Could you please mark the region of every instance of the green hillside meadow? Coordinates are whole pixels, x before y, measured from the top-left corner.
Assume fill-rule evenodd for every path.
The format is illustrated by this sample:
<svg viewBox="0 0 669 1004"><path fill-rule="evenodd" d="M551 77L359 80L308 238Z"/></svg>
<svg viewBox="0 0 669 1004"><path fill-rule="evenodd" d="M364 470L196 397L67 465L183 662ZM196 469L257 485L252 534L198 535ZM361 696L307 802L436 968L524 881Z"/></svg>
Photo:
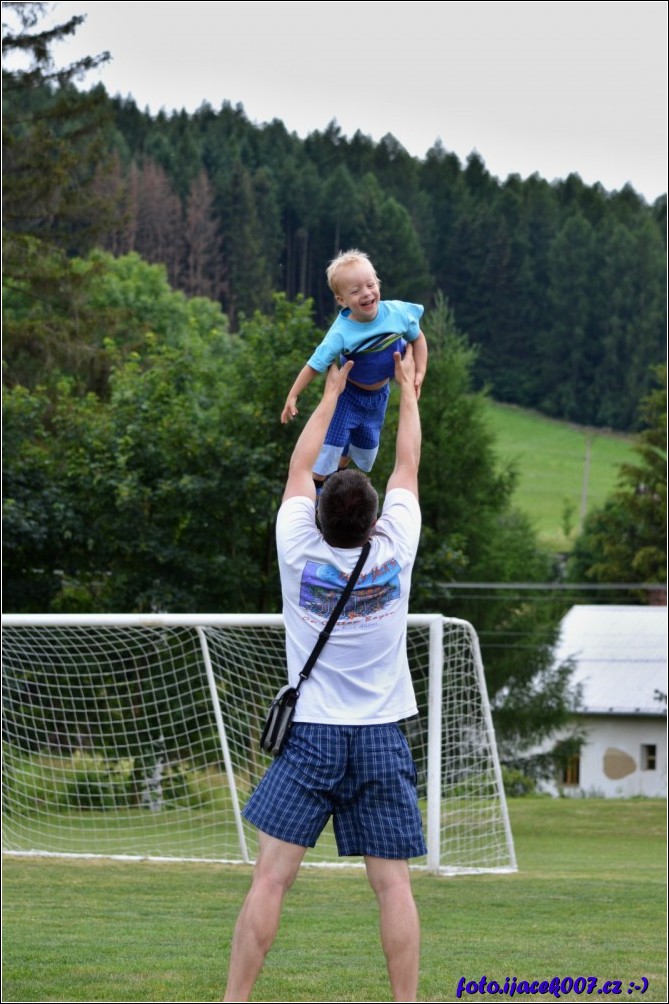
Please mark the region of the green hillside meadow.
<svg viewBox="0 0 669 1004"><path fill-rule="evenodd" d="M633 459L634 437L554 420L528 410L489 401L488 406L491 426L496 436L496 452L502 462L512 462L518 473L518 484L514 498L515 506L529 515L541 541L556 552L567 552L572 548L583 514L601 505L616 488L620 465Z"/></svg>

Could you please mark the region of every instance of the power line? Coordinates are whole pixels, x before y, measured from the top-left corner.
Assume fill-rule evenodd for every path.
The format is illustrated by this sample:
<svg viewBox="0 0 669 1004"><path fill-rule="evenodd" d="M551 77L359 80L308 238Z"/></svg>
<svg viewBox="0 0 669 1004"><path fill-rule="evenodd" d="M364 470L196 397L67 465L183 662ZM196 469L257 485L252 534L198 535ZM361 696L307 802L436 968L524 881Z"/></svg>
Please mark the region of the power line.
<svg viewBox="0 0 669 1004"><path fill-rule="evenodd" d="M517 582L453 582L451 583L436 583L441 588L450 590L455 589L475 589L561 591L580 591L584 590L603 591L627 590L644 591L666 591L667 583L608 583L604 584L582 583L563 583Z"/></svg>

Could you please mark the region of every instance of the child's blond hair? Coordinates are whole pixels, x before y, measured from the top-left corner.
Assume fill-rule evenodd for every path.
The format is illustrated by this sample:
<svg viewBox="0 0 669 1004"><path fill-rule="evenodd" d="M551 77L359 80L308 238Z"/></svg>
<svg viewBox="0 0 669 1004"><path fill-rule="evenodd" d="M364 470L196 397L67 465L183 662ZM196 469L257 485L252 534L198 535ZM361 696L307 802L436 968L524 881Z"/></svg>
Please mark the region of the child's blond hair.
<svg viewBox="0 0 669 1004"><path fill-rule="evenodd" d="M368 262L371 266L377 281L380 287L380 281L370 260L369 255L364 252L354 248L338 254L330 263L326 270L326 275L329 287L336 296L338 292L336 280L337 275L342 267L361 262Z"/></svg>

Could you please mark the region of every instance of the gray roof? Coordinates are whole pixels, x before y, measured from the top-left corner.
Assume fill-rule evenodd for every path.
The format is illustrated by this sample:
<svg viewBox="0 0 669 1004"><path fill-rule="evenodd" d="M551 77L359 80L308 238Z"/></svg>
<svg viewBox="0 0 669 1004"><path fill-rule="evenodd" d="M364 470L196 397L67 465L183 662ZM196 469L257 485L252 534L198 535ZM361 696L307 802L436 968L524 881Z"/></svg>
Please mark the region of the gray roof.
<svg viewBox="0 0 669 1004"><path fill-rule="evenodd" d="M666 715L667 685L667 606L614 606L578 605L571 608L561 622L561 635L555 651L556 663L562 663L571 657L576 665L571 682L581 684L583 693L582 713L629 715ZM665 701L658 701L655 695L657 691L665 695Z"/></svg>

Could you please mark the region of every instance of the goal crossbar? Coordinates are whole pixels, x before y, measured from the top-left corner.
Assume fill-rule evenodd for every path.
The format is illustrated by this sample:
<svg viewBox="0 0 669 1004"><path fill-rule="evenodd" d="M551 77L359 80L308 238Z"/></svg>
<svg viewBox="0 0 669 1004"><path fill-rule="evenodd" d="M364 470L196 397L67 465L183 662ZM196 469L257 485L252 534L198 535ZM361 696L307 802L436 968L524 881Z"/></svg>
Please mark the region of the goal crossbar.
<svg viewBox="0 0 669 1004"><path fill-rule="evenodd" d="M3 852L13 854L53 854L139 858L252 862L257 848L257 833L242 819L242 805L270 762L258 749L258 737L269 700L286 678L283 617L279 614L3 615ZM478 638L469 622L434 614L409 614L407 648L420 711L419 718L403 724L416 764L428 853L417 865L439 875L517 871L517 867ZM333 865L339 861L329 825L305 863Z"/></svg>

